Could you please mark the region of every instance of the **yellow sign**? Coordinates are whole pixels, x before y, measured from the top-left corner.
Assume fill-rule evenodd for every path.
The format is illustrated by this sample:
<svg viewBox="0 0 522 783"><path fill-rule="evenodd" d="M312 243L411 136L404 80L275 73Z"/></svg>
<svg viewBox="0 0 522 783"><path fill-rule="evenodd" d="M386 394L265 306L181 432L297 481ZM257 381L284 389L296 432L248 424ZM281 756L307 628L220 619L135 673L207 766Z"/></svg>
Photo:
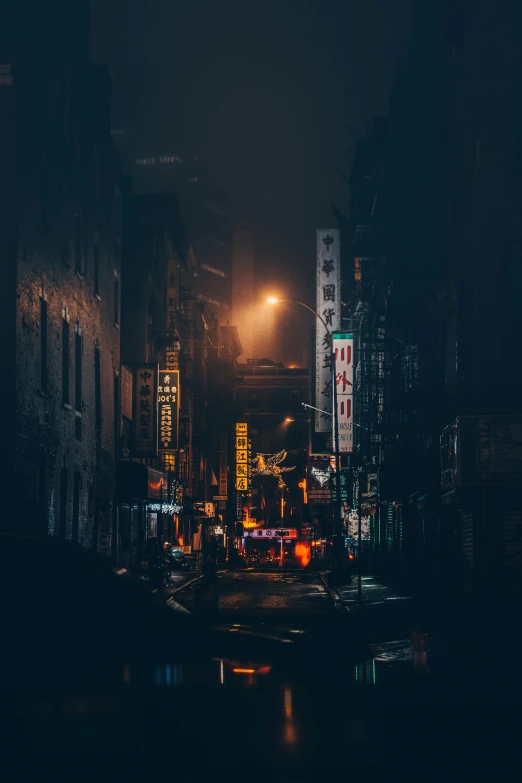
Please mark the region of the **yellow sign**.
<svg viewBox="0 0 522 783"><path fill-rule="evenodd" d="M236 490L239 492L248 492L249 488L249 474L248 453L249 455L248 426L246 422L240 422L235 424L235 430L236 436L235 441L236 475Z"/></svg>

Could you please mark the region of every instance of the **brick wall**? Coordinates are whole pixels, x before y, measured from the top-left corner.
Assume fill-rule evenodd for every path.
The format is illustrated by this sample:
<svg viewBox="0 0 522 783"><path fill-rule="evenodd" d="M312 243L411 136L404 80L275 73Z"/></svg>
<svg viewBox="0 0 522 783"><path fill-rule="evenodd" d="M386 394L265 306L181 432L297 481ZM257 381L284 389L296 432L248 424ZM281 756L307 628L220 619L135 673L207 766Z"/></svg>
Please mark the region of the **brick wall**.
<svg viewBox="0 0 522 783"><path fill-rule="evenodd" d="M14 493L29 500L15 525L20 531L59 536L62 517L62 467L68 471L64 537L73 537L75 471L81 477L77 497L77 542L110 554L114 495L115 451L114 389L120 366L119 314L115 313L115 280L120 278L120 229L121 217L118 164L109 138L94 134L86 119L97 106L72 102L76 108L68 140L49 119L48 133L53 132L52 143L45 143L43 131L40 149L33 151L32 162L18 177L22 205L19 224L17 258L17 302L16 325L17 353L16 384L17 406L17 440ZM63 322L69 325L68 399L63 397ZM42 376L42 305L47 311L47 383ZM77 335L81 337L81 405L76 394L76 363ZM95 353L98 348L100 403L96 405ZM83 71L72 84L71 95L89 80ZM30 89L20 99L30 101Z"/></svg>

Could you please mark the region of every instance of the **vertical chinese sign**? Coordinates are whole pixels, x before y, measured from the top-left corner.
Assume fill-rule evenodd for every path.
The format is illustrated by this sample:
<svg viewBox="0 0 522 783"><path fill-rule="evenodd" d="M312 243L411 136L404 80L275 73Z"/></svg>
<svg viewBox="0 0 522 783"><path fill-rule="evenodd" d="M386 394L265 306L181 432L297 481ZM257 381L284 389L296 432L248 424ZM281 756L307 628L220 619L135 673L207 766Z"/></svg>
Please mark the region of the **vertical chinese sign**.
<svg viewBox="0 0 522 783"><path fill-rule="evenodd" d="M332 332L341 329L341 280L340 257L340 229L319 229L317 235L316 310L323 320L316 319L316 383L315 406L324 412L315 411L315 432L331 432L332 428L331 414L333 393L332 378L332 349L331 338Z"/></svg>
<svg viewBox="0 0 522 783"><path fill-rule="evenodd" d="M354 378L353 371L353 334L349 333L333 332L333 350L335 357L337 397L337 418L339 451L343 453L351 453L353 449L353 382Z"/></svg>
<svg viewBox="0 0 522 783"><path fill-rule="evenodd" d="M160 370L157 393L158 417L158 450L162 452L176 451L178 449L179 393L179 371L164 370Z"/></svg>
<svg viewBox="0 0 522 783"><path fill-rule="evenodd" d="M157 403L158 369L157 364L148 364L144 363L135 365L133 369L134 374L133 383L133 423L132 456L137 457L157 457Z"/></svg>
<svg viewBox="0 0 522 783"><path fill-rule="evenodd" d="M236 462L236 478L235 487L237 492L248 493L249 479L248 446L248 430L247 423L236 423L235 434L236 432L236 446L235 450Z"/></svg>

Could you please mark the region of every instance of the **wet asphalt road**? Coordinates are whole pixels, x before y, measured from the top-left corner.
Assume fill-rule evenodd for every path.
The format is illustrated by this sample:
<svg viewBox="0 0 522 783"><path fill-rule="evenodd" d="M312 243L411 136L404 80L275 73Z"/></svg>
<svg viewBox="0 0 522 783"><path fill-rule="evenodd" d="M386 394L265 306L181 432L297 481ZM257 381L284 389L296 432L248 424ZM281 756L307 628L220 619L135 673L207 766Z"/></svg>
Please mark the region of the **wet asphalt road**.
<svg viewBox="0 0 522 783"><path fill-rule="evenodd" d="M222 575L219 611L224 614L247 613L251 616L261 615L330 615L333 609L330 598L319 576L297 572L277 572L235 571Z"/></svg>
<svg viewBox="0 0 522 783"><path fill-rule="evenodd" d="M218 573L219 589L219 603L218 618L220 622L241 623L245 622L257 626L261 625L310 629L313 625L326 626L331 625L338 615L335 611L333 602L319 575L292 571L258 571L250 570L227 571ZM201 582L197 581L176 593L175 600L190 611L194 610L196 597L201 587Z"/></svg>

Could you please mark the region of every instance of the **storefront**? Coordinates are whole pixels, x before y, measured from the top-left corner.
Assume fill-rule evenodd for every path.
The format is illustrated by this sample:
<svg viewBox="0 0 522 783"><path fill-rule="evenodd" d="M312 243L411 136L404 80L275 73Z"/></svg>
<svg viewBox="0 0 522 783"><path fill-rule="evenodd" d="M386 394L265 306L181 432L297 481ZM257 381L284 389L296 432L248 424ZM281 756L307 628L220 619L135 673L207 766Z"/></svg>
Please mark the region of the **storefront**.
<svg viewBox="0 0 522 783"><path fill-rule="evenodd" d="M117 466L116 484L117 506L116 536L117 540L117 560L118 564L131 569L137 568L144 558L148 550L158 548L169 534L172 526L172 516L167 508L170 504L167 497L167 482L164 474L141 463L120 461Z"/></svg>
<svg viewBox="0 0 522 783"><path fill-rule="evenodd" d="M295 559L295 546L298 540L298 532L296 528L270 528L260 527L255 529L244 530L242 542L244 550L248 557L257 556L263 561L271 562L280 559L281 553L281 542L283 542L284 556L284 560L286 561Z"/></svg>

